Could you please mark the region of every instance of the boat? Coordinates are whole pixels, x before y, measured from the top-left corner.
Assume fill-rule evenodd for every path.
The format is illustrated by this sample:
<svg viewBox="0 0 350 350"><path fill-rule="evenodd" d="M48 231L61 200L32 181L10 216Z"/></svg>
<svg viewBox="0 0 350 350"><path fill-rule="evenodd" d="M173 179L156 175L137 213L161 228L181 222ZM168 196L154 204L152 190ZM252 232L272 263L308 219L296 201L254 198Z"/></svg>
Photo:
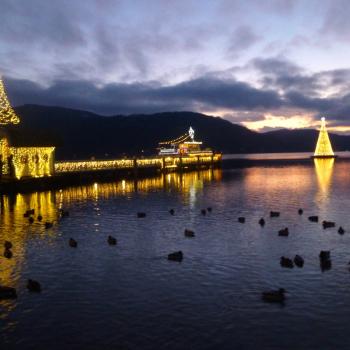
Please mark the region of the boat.
<svg viewBox="0 0 350 350"><path fill-rule="evenodd" d="M194 136L195 132L191 125L189 129L185 134L180 136L175 139L167 141L159 142L158 146L159 153L157 153L161 156L193 156L212 155L213 151L210 148L202 149L202 141L195 141Z"/></svg>

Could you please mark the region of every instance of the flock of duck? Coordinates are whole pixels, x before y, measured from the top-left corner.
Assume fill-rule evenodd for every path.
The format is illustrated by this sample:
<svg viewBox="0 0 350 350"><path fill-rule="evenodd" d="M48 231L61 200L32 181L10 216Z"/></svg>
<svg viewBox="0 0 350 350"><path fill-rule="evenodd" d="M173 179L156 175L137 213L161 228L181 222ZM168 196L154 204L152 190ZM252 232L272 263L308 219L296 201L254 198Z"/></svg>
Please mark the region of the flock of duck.
<svg viewBox="0 0 350 350"><path fill-rule="evenodd" d="M266 291L262 293L262 300L274 303L283 303L285 300L285 295L286 291L283 287L276 290ZM304 265L304 259L299 255L295 255L294 259L282 256L280 259L280 266L286 268L292 268L296 266L301 269ZM10 299L17 298L17 293L15 288L7 286L0 286L0 299ZM322 271L330 269L331 265L330 251L320 251L319 258ZM39 293L41 292L41 285L37 280L28 279L26 286L30 292ZM12 251L13 245L10 241L4 241L4 251L3 256L8 259L11 259L13 255ZM184 257L183 251L176 251L169 254L168 253L167 260L181 262ZM27 221L31 224L35 222L34 216L35 212L34 208L25 212L23 216L29 220ZM289 233L288 226L278 231L278 236L284 237L288 237ZM335 222L329 221L322 221L322 225L324 229L335 227ZM188 238L195 238L195 232L186 228L184 231L184 236ZM71 237L68 241L68 245L73 248L78 248L78 242ZM107 238L107 243L110 245L117 245L117 239L110 235ZM69 216L69 212L61 209L59 211L59 217L64 218ZM208 207L200 210L202 215L212 212L212 207ZM309 216L308 221L319 223L319 216ZM280 216L280 212L276 211L270 211L270 217L275 218ZM53 227L54 223L48 221L44 223L45 230ZM137 212L137 218L146 218L146 213L144 212ZM338 233L342 235L346 232L341 225L338 229ZM238 217L238 222L244 224L246 221L245 217ZM265 226L265 220L263 217L258 222L261 227ZM42 222L43 218L41 215L37 215L37 222ZM170 215L175 215L175 209L170 209L169 211ZM299 208L298 212L299 216L303 214L303 209Z"/></svg>
<svg viewBox="0 0 350 350"><path fill-rule="evenodd" d="M262 300L273 303L283 303L286 297L285 296L286 290L282 287L277 290L273 290L262 292ZM304 265L304 258L297 254L293 259L282 256L280 259L280 266L286 268L294 268L294 265L301 269ZM320 265L322 272L331 268L330 251L320 251L319 256ZM168 260L181 262L184 256L182 251L176 251L168 255ZM324 229L336 227L335 222L325 220L321 222ZM278 236L285 237L289 237L289 231L288 227L278 230ZM185 237L195 237L194 231L185 229L184 233ZM319 223L319 217L314 215L308 217L308 221ZM280 216L280 212L276 211L270 211L270 217L275 218ZM202 215L206 215L207 212L211 212L213 208L201 209ZM238 218L238 222L242 224L246 223L246 218L242 216ZM341 225L338 229L338 233L342 235L346 232ZM260 218L259 225L263 227L266 223L264 218ZM303 209L299 208L298 213L299 215L303 215ZM169 211L172 216L176 212L172 209Z"/></svg>
<svg viewBox="0 0 350 350"><path fill-rule="evenodd" d="M286 291L284 288L279 288L278 290L274 290L268 291L262 293L262 299L267 302L278 303L283 303L286 299L285 295ZM282 256L280 259L280 263L281 267L288 268L292 268L295 266L302 268L304 265L304 259L299 255L295 255L294 259ZM319 254L319 258L321 270L324 271L330 269L331 267L330 251L325 251L321 250ZM323 229L332 228L336 226L335 222L323 220L322 223ZM288 237L289 232L288 226L278 231L278 236L284 237ZM318 223L319 221L319 217L315 215L308 217L308 221ZM270 216L271 218L280 216L280 212L271 211ZM338 233L342 235L346 232L341 225L338 229ZM263 217L258 221L261 226L265 226L265 221ZM239 222L244 223L246 218L241 217L237 219ZM299 208L298 213L299 215L303 215L303 209Z"/></svg>
<svg viewBox="0 0 350 350"><path fill-rule="evenodd" d="M17 298L17 292L15 288L7 286L0 286L0 299L13 299ZM40 293L42 289L40 282L35 280L29 279L27 281L26 288L31 292ZM13 246L12 242L5 240L4 243L4 251L3 256L8 259L12 258L13 254L12 250ZM35 216L35 209L31 209L26 211L23 215L24 218L28 218L29 225L35 222L34 214ZM73 238L69 238L68 245L73 248L78 248L78 242ZM107 238L107 243L110 245L117 245L117 239L110 235ZM69 216L69 212L60 208L59 213L59 217L64 218ZM45 229L49 229L54 226L54 222L46 221L44 224ZM38 222L42 222L43 218L40 214L36 218ZM138 213L137 217L146 217L145 213Z"/></svg>

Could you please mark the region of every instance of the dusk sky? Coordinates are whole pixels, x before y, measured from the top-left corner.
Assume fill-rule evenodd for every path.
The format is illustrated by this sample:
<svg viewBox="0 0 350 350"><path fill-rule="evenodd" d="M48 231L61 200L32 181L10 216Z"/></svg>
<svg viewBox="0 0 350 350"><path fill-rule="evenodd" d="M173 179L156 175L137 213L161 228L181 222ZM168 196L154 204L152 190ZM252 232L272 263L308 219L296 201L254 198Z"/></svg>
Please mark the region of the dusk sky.
<svg viewBox="0 0 350 350"><path fill-rule="evenodd" d="M276 127L298 128L303 127L317 127L320 116L325 116L334 131L350 133L350 1L344 0L211 0L142 0L0 0L0 72L4 79L12 105L29 103L69 107L87 110L106 115L190 110L223 117L233 122L263 131Z"/></svg>

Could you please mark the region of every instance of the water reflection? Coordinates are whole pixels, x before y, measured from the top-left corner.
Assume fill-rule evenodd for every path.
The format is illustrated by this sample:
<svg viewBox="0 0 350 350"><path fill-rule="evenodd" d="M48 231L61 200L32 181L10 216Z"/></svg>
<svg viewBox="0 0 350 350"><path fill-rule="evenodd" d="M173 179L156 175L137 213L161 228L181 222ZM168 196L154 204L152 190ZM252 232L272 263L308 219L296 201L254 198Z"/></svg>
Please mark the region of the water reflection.
<svg viewBox="0 0 350 350"><path fill-rule="evenodd" d="M315 169L319 185L319 189L321 193L323 196L327 196L328 194L332 178L334 163L334 158L323 158L325 159L319 158L320 159L315 158L314 161Z"/></svg>
<svg viewBox="0 0 350 350"><path fill-rule="evenodd" d="M0 284L7 286L18 287L21 274L27 253L26 249L28 240L34 235L37 237L44 237L44 224L37 221L32 224L22 215L29 209L34 209L36 219L39 214L45 219L42 221L56 221L58 217L58 213L56 209L55 200L55 196L53 192L39 192L27 195L21 194L0 196L0 215L1 219L0 232L0 254L3 255L3 243L6 239L14 244L12 250L14 256L10 259L2 258L0 269ZM16 304L14 300L2 300L0 303L1 317L4 318L14 308Z"/></svg>
<svg viewBox="0 0 350 350"><path fill-rule="evenodd" d="M146 193L159 190L159 189L180 191L184 197L184 201L187 197L190 202L195 196L196 191L199 191L203 186L205 182L218 181L222 178L222 174L220 169L209 169L196 172L184 173L171 173L152 178L148 178L136 180L132 180L124 179L117 182L109 183L104 183L67 188L56 193L56 199L59 207L72 202L79 201L107 199L113 196L122 195L128 195L135 192L142 193Z"/></svg>
<svg viewBox="0 0 350 350"><path fill-rule="evenodd" d="M194 203L196 197L196 193L202 189L205 182L221 180L221 169L209 169L204 171L185 173L181 174L177 173L166 174L158 177L136 180L123 180L111 183L97 183L84 186L72 187L56 191L39 192L28 194L0 195L0 213L1 217L0 228L0 252L2 256L3 242L7 240L13 242L13 259L1 259L0 272L0 284L16 287L24 259L26 255L26 242L33 237L45 237L56 234L56 230L45 230L44 222L59 222L59 210L79 201L94 201L97 210L99 210L97 203L101 199L107 199L114 196L131 194L137 192L142 194L162 189L171 191L175 190L181 192L184 202ZM34 223L30 224L28 218L24 217L24 213L30 209L34 209ZM39 214L43 218L40 223L37 219Z"/></svg>
<svg viewBox="0 0 350 350"><path fill-rule="evenodd" d="M243 177L242 178L243 187L237 189L237 196L242 197L243 201L248 203L251 207L258 206L263 206L270 209L276 207L276 203L277 199L285 202L291 207L301 205L306 192L307 194L313 186L313 180L311 175L310 177L310 166L294 165L293 166L283 167L255 167L244 169L242 172ZM291 199L290 193L293 193L294 203Z"/></svg>

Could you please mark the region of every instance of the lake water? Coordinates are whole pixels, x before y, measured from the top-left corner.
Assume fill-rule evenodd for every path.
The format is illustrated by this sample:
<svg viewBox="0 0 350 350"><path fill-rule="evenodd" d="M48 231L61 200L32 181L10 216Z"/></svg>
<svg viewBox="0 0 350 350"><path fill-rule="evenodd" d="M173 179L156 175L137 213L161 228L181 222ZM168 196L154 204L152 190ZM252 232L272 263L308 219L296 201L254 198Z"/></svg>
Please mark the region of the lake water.
<svg viewBox="0 0 350 350"><path fill-rule="evenodd" d="M1 197L0 244L6 239L13 242L13 259L0 258L0 276L2 285L17 287L18 299L0 301L0 349L288 349L349 349L350 275L348 263L350 259L350 161L338 159L281 166L265 166L174 174L134 182L128 181L69 188L63 190ZM288 291L285 305L263 303L260 292L283 287ZM281 256L294 257L297 253L305 258L304 268L285 269L278 264ZM29 224L23 213L30 208L43 215L43 221L54 221L54 226L46 231L42 223ZM310 215L319 215L321 220L333 220L347 231L344 235L337 234L337 227L324 230L320 223L312 223L306 218ZM320 250L331 250L332 268L324 273L320 268L318 255ZM43 289L41 294L29 293L25 287L28 277L40 281ZM182 263L167 261L167 254L177 250L185 252ZM278 230L287 226L290 232L289 237L277 237ZM70 211L70 216L60 220L58 216L60 207ZM184 238L184 228L195 230L196 238ZM118 239L118 246L109 246L106 241L110 234ZM70 236L79 241L76 249L67 246ZM269 218L269 210L279 210L280 218ZM211 206L213 211L203 216L199 210ZM246 224L237 223L237 216L246 216ZM136 217L137 211L145 211L147 216L141 219ZM257 222L262 216L267 220L262 229ZM299 206L305 210L302 216L297 213ZM175 209L174 217L167 211Z"/></svg>

